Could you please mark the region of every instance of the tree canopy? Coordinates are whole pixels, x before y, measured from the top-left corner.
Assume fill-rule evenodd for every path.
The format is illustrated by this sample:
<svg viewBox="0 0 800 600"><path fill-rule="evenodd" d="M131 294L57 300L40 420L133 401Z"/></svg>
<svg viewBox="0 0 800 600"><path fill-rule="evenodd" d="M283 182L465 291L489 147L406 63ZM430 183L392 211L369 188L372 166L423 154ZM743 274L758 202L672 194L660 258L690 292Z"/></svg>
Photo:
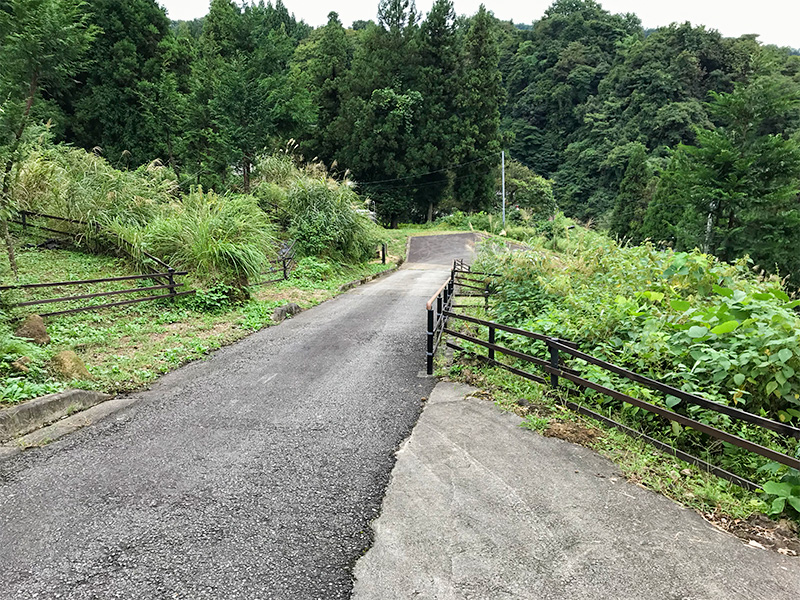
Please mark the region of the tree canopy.
<svg viewBox="0 0 800 600"><path fill-rule="evenodd" d="M427 14L420 14L412 0L379 0L375 20L345 24L334 11L317 30L296 19L282 2L213 0L204 19L171 23L157 1L4 0L0 2L0 85L3 91L2 146L5 157L14 146L21 113L31 122L47 122L54 139L87 148L125 170L158 161L174 170L182 188L249 191L258 156L295 142L307 158L319 160L370 198L384 222L428 221L453 211L490 211L497 208L500 150L510 157L508 182L518 205L543 206L542 219L558 210L634 243L649 239L682 248L698 246L729 260L748 254L768 271L796 272L791 253L779 247L794 235L797 208L800 58L794 50L761 44L755 35L727 39L714 30L686 22L645 30L634 14L612 14L594 0L556 0L534 24L522 25L499 21L483 6L472 16L457 16L452 0L436 0Z"/></svg>

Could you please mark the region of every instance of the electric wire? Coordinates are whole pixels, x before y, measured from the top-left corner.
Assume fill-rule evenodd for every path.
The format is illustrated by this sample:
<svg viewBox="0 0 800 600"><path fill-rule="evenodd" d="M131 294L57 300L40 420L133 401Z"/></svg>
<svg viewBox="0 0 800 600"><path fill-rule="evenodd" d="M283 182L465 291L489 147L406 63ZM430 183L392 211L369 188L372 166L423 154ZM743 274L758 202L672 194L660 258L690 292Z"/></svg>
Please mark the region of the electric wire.
<svg viewBox="0 0 800 600"><path fill-rule="evenodd" d="M497 156L497 153L492 153L483 157L462 163L456 164L452 164L444 168L423 173L390 179L377 180L361 182L356 180L356 185L368 185L384 183L390 183L396 181L402 181L410 179L415 179L429 175L448 171L465 166L488 160Z"/></svg>

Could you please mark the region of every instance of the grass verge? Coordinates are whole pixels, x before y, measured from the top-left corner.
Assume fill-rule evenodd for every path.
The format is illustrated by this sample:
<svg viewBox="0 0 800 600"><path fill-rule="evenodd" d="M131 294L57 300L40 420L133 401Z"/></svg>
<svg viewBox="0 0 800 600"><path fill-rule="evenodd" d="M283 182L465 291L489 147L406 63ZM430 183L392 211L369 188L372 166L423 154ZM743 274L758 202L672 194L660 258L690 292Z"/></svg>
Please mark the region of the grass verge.
<svg viewBox="0 0 800 600"><path fill-rule="evenodd" d="M289 280L251 288L251 298L244 302L230 302L224 285L171 301L162 300L46 318L46 323L51 342L44 348L24 343L6 333L0 356L0 406L7 406L70 387L101 390L112 393L129 392L149 384L159 376L274 323L270 317L276 307L293 302L305 309L336 296L344 284L377 274L393 267L395 261L405 257L405 236L392 231L392 249L396 252L385 265L376 260L353 266L334 265L315 259L303 261ZM125 260L112 256L87 254L75 248L43 249L23 246L18 253L21 283L77 280L123 276L133 273ZM39 307L9 309L10 303L60 296L111 291L136 286L128 282L106 283L3 293L4 315L11 330L15 321ZM52 357L63 350L73 350L84 360L92 378L87 380L64 380L51 367ZM41 312L77 307L76 302L45 305ZM98 304L118 300L120 295L81 301ZM11 281L7 265L0 267L2 281ZM21 357L26 357L24 373L18 366ZM154 285L150 280L140 280L139 286Z"/></svg>

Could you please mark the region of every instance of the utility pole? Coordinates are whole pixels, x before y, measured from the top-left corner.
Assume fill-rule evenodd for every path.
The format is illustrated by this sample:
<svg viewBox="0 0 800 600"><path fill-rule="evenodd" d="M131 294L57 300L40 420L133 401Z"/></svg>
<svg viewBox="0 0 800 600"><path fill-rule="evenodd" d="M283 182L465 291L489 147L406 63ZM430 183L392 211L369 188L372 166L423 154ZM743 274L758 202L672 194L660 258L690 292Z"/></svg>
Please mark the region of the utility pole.
<svg viewBox="0 0 800 600"><path fill-rule="evenodd" d="M506 208L505 185L505 168L504 149L501 153L501 159L502 167L501 171L502 173L501 177L502 183L502 220L503 228L505 228L506 214Z"/></svg>

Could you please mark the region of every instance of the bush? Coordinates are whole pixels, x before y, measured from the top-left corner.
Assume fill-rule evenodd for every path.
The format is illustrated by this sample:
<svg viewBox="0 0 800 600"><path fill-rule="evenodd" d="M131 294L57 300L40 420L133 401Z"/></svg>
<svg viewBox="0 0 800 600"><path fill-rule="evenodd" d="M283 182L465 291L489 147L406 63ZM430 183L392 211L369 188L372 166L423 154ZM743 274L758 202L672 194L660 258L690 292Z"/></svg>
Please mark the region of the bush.
<svg viewBox="0 0 800 600"><path fill-rule="evenodd" d="M44 213L77 220L87 223L94 221L102 225L116 221L128 225L143 226L160 212L162 205L175 201L178 191L177 179L171 170L155 162L131 172L116 170L102 158L84 150L61 145L48 145L34 150L21 165L12 189L12 201L18 209Z"/></svg>
<svg viewBox="0 0 800 600"><path fill-rule="evenodd" d="M800 424L800 316L796 311L800 302L789 297L776 278L760 279L751 272L746 259L731 265L696 251L690 253L657 250L651 245L621 246L604 236L578 227L561 238L559 225L552 230L548 246L558 239L562 252L552 252L541 246L531 251L511 253L490 244L485 244L475 270L502 273L494 305L494 318L509 325L577 342L582 351L690 392L782 422ZM734 447L716 444L711 451L707 437L692 429L667 427L658 418L603 395L589 395L599 408L697 454L720 454L723 467L757 480L757 469L767 463ZM588 379L669 408L792 455L800 450L797 441L783 440L710 411L669 398L580 361L567 360ZM523 351L542 351L537 342L510 339L503 342Z"/></svg>
<svg viewBox="0 0 800 600"><path fill-rule="evenodd" d="M327 257L340 262L362 262L371 258L380 239L378 227L366 216L358 212L359 198L352 190L329 180L304 178L294 183L289 191L287 206L291 217L290 236L297 240L296 249L301 256L318 256Z"/></svg>
<svg viewBox="0 0 800 600"><path fill-rule="evenodd" d="M321 282L332 275L334 272L333 266L314 257L309 256L303 258L298 261L297 265L292 274L294 278L305 279L312 282Z"/></svg>
<svg viewBox="0 0 800 600"><path fill-rule="evenodd" d="M253 197L249 196L219 196L215 193L196 190L184 198L183 202L155 218L142 234L142 245L149 251L162 257L174 267L192 271L201 280L221 282L239 287L246 285L247 281L265 270L268 260L275 255L276 240L272 225Z"/></svg>

